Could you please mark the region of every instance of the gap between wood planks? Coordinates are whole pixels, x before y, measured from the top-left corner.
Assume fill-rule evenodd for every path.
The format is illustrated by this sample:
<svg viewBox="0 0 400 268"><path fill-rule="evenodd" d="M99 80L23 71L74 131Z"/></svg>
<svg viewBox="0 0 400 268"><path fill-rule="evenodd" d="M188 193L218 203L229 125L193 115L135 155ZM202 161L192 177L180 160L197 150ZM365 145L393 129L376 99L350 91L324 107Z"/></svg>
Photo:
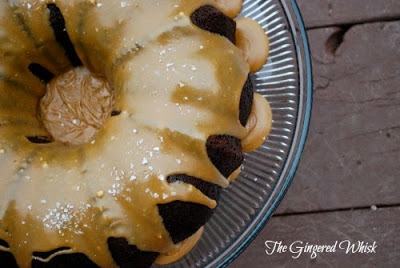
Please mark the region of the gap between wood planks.
<svg viewBox="0 0 400 268"><path fill-rule="evenodd" d="M355 26L373 23L384 22L395 22L400 21L400 17L396 18L386 18L388 19L383 18L377 19L367 20L359 22L350 23L334 24L319 26L309 27L308 26L307 31L311 30L315 30L327 28L331 28L333 27L341 29L339 30L330 36L326 42L326 47L329 53L333 54L334 56L336 52L342 43L345 35L349 30Z"/></svg>
<svg viewBox="0 0 400 268"><path fill-rule="evenodd" d="M386 22L393 22L400 21L400 17L391 18L384 18L365 20L357 22L347 23L342 23L328 24L319 26L315 26L307 27L306 25L306 31L310 30L327 28L331 27L350 28L357 25L367 24L371 23Z"/></svg>
<svg viewBox="0 0 400 268"><path fill-rule="evenodd" d="M387 208L400 207L400 204L380 204L382 205L377 204L377 205L366 206L347 208L330 209L322 210L309 211L301 212L297 212L281 213L277 213L272 216L275 217L287 217L291 216L308 215L324 213L341 212L346 211L367 210L371 210L382 209Z"/></svg>

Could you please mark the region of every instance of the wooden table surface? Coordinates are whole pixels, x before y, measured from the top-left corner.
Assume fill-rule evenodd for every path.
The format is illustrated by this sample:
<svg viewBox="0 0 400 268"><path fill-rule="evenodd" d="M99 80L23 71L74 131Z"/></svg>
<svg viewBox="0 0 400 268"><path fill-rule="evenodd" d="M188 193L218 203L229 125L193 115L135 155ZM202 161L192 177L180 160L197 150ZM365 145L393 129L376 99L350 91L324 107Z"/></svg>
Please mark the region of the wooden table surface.
<svg viewBox="0 0 400 268"><path fill-rule="evenodd" d="M229 267L400 267L400 87L400 0L297 0L306 24L312 55L314 86L314 101L309 135L299 168L290 189L276 213L256 239ZM376 246L375 253L347 253L336 245L336 252L323 252L312 258L310 253L303 253L295 260L298 242L294 244L292 251L279 253L275 250L271 255L266 254L266 240L276 241L288 246L298 240L313 245L333 245L336 241L365 242ZM348 242L341 245L346 248Z"/></svg>

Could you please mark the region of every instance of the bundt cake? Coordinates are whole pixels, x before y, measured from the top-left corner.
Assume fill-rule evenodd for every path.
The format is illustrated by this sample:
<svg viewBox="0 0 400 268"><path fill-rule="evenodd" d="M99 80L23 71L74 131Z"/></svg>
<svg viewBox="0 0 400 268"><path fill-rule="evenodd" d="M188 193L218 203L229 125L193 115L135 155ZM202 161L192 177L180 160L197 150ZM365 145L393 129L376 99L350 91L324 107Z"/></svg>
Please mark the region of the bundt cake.
<svg viewBox="0 0 400 268"><path fill-rule="evenodd" d="M266 63L268 40L258 23L247 19L232 20L240 11L242 1L188 0L8 0L0 2L0 169L0 267L149 267L153 262L166 263L176 260L192 248L201 235L202 227L211 216L216 206L220 191L237 175L243 160L243 151L252 151L262 144L271 127L271 115L268 103L261 95L254 94L250 74Z"/></svg>

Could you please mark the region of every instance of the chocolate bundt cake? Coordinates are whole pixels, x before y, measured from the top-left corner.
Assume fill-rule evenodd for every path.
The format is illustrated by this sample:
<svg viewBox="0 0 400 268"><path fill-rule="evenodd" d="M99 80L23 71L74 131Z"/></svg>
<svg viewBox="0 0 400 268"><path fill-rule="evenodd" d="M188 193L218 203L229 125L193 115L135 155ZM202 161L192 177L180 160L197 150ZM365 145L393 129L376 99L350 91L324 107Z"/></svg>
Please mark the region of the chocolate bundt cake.
<svg viewBox="0 0 400 268"><path fill-rule="evenodd" d="M243 160L243 151L252 151L263 142L271 127L271 115L268 103L262 96L255 94L249 73L255 69L254 62L265 62L268 56L253 49L255 45L267 48L268 42L262 29L256 23L255 37L245 31L253 22L236 22L232 19L240 10L241 0L234 0L230 9L226 1L208 0L132 0L128 1L74 0L9 0L0 2L0 157L0 267L150 267L154 262L167 263L175 260L190 250L201 236L202 227L213 214L222 188L227 186L237 175Z"/></svg>

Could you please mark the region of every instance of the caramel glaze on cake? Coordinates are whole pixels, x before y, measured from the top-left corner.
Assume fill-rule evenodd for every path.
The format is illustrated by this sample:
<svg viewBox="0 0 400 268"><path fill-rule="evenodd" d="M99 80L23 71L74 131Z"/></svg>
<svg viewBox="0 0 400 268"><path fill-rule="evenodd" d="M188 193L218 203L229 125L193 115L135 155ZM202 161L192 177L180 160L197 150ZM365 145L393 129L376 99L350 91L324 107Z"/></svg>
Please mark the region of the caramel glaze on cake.
<svg viewBox="0 0 400 268"><path fill-rule="evenodd" d="M148 267L158 258L163 263L189 249L201 235L201 228L211 216L216 206L220 190L234 179L243 160L242 150L260 145L271 128L271 117L268 102L254 93L249 74L250 67L242 51L235 46L236 23L216 8L224 1L200 0L133 0L129 1L101 0L10 0L0 2L0 243L0 264L5 267ZM77 134L69 134L59 127L71 122L83 129ZM66 94L68 87L79 88Z"/></svg>

